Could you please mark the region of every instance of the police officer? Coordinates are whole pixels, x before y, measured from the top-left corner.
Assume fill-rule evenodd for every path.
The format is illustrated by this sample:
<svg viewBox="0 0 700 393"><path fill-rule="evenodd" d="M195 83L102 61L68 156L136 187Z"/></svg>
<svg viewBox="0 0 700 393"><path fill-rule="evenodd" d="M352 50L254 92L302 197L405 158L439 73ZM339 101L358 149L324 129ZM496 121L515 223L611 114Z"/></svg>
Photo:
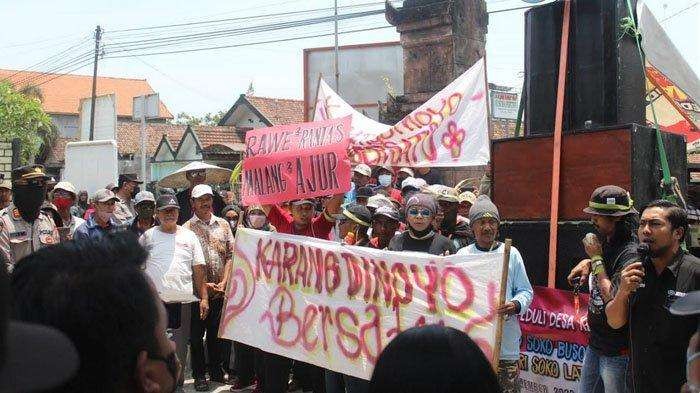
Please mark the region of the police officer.
<svg viewBox="0 0 700 393"><path fill-rule="evenodd" d="M40 210L45 197L48 177L44 171L44 167L40 165L29 165L14 169L11 174L13 202L0 212L0 250L8 262L8 269L11 270L15 263L25 256L45 246L59 242L58 231L52 218L46 213Z"/></svg>

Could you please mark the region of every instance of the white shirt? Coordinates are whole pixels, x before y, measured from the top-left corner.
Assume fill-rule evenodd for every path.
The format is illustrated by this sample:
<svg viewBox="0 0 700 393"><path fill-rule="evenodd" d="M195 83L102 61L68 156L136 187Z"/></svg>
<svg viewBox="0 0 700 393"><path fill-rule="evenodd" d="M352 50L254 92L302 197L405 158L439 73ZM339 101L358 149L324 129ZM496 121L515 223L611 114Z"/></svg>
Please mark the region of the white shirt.
<svg viewBox="0 0 700 393"><path fill-rule="evenodd" d="M169 303L188 303L198 301L198 298L194 295L193 282L193 266L205 264L204 255L199 241L194 233L188 229L177 226L176 234L171 234L161 231L159 227L150 228L140 237L139 241L149 254L146 264L146 273L152 280L162 301Z"/></svg>

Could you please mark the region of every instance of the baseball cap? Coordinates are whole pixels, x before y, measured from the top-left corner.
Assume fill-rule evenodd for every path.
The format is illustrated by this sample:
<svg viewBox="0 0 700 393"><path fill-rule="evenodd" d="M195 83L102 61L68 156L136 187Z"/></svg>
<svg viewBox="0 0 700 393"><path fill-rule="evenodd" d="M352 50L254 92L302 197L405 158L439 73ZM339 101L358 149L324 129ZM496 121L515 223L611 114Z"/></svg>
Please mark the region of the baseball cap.
<svg viewBox="0 0 700 393"><path fill-rule="evenodd" d="M301 199L290 201L291 205L297 206L305 204L310 204L315 206L316 204L314 200L312 199L307 198L305 199Z"/></svg>
<svg viewBox="0 0 700 393"><path fill-rule="evenodd" d="M129 181L141 184L143 183L143 181L139 179L137 174L133 173L126 173L128 174L123 174L119 175L121 181L124 182Z"/></svg>
<svg viewBox="0 0 700 393"><path fill-rule="evenodd" d="M401 189L402 191L406 188L413 188L417 190L420 190L424 187L428 185L427 184L425 180L420 178L409 177L405 179L404 179L401 185Z"/></svg>
<svg viewBox="0 0 700 393"><path fill-rule="evenodd" d="M414 177L414 172L411 168L407 167L401 167L398 172L402 172L406 174L410 177Z"/></svg>
<svg viewBox="0 0 700 393"><path fill-rule="evenodd" d="M205 195L212 195L213 197L213 192L212 188L208 185L204 184L199 184L192 189L191 196L193 198L197 198L201 197Z"/></svg>
<svg viewBox="0 0 700 393"><path fill-rule="evenodd" d="M145 201L155 202L155 199L154 194L148 191L141 191L135 195L134 204L138 204Z"/></svg>
<svg viewBox="0 0 700 393"><path fill-rule="evenodd" d="M460 203L467 202L473 205L475 203L476 199L476 195L469 191L467 191L459 195L459 201Z"/></svg>
<svg viewBox="0 0 700 393"><path fill-rule="evenodd" d="M352 170L362 175L369 176L367 177L371 176L371 169L368 165L364 164L359 164Z"/></svg>
<svg viewBox="0 0 700 393"><path fill-rule="evenodd" d="M364 187L359 187L356 192L356 197L359 198L368 198L373 196L377 194L376 193L372 187L366 186L362 186Z"/></svg>
<svg viewBox="0 0 700 393"><path fill-rule="evenodd" d="M382 206L393 206L391 200L384 195L382 194L377 194L368 198L367 207L370 208L378 208Z"/></svg>
<svg viewBox="0 0 700 393"><path fill-rule="evenodd" d="M400 221L400 215L397 209L392 206L380 206L375 212L373 217L382 216L384 216L396 221Z"/></svg>
<svg viewBox="0 0 700 393"><path fill-rule="evenodd" d="M63 190L72 193L75 197L77 194L77 192L75 188L72 183L65 181L60 181L62 182L58 182L54 187L54 190Z"/></svg>
<svg viewBox="0 0 700 393"><path fill-rule="evenodd" d="M95 193L93 197L93 201L96 202L107 202L111 200L118 201L119 201L118 197L111 190L105 189L98 189Z"/></svg>
<svg viewBox="0 0 700 393"><path fill-rule="evenodd" d="M459 201L459 197L456 189L443 185L432 185L428 187L429 191L435 194L437 200L442 201L458 203Z"/></svg>
<svg viewBox="0 0 700 393"><path fill-rule="evenodd" d="M156 202L156 206L157 210L164 210L170 208L175 208L180 209L178 202L174 195L165 194L159 197Z"/></svg>
<svg viewBox="0 0 700 393"><path fill-rule="evenodd" d="M588 206L582 210L589 214L609 216L622 216L637 213L633 206L633 201L627 191L620 187L613 185L605 185L594 190L590 197Z"/></svg>
<svg viewBox="0 0 700 393"><path fill-rule="evenodd" d="M4 179L0 181L0 188L4 188L10 190L12 189L12 185L11 181Z"/></svg>
<svg viewBox="0 0 700 393"><path fill-rule="evenodd" d="M371 220L372 216L368 209L365 206L354 203L351 203L343 209L343 215L347 218L356 223L367 227L371 226Z"/></svg>

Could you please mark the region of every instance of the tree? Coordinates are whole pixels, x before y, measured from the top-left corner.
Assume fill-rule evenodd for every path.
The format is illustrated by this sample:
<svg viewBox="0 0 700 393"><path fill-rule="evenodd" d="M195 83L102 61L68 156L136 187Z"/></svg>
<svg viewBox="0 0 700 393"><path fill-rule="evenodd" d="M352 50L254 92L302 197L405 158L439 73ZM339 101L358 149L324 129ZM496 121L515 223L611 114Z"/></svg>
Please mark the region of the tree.
<svg viewBox="0 0 700 393"><path fill-rule="evenodd" d="M172 124L183 125L195 126L202 125L208 125L210 126L217 125L226 112L224 111L220 111L215 114L210 113L210 112L200 117L199 117L183 112L178 113L175 118L172 122Z"/></svg>
<svg viewBox="0 0 700 393"><path fill-rule="evenodd" d="M21 163L26 163L36 156L46 142L52 140L55 134L51 119L42 109L41 101L37 96L37 89L27 90L28 96L15 90L9 82L0 82L0 139L9 141L15 138L19 138L21 142Z"/></svg>

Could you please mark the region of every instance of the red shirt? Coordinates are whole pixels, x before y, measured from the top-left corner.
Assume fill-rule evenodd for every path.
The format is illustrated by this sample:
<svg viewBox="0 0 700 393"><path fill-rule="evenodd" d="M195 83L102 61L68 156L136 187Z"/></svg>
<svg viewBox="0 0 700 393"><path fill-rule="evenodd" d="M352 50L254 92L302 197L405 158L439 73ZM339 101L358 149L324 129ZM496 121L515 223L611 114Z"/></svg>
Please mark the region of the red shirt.
<svg viewBox="0 0 700 393"><path fill-rule="evenodd" d="M276 205L272 205L268 215L268 219L271 224L274 225L278 232L282 233L306 236L328 240L331 232L335 225L334 221L329 221L326 217L325 213L320 214L312 219L311 225L307 226L306 230L300 233L297 232L293 224L293 219L292 215Z"/></svg>

